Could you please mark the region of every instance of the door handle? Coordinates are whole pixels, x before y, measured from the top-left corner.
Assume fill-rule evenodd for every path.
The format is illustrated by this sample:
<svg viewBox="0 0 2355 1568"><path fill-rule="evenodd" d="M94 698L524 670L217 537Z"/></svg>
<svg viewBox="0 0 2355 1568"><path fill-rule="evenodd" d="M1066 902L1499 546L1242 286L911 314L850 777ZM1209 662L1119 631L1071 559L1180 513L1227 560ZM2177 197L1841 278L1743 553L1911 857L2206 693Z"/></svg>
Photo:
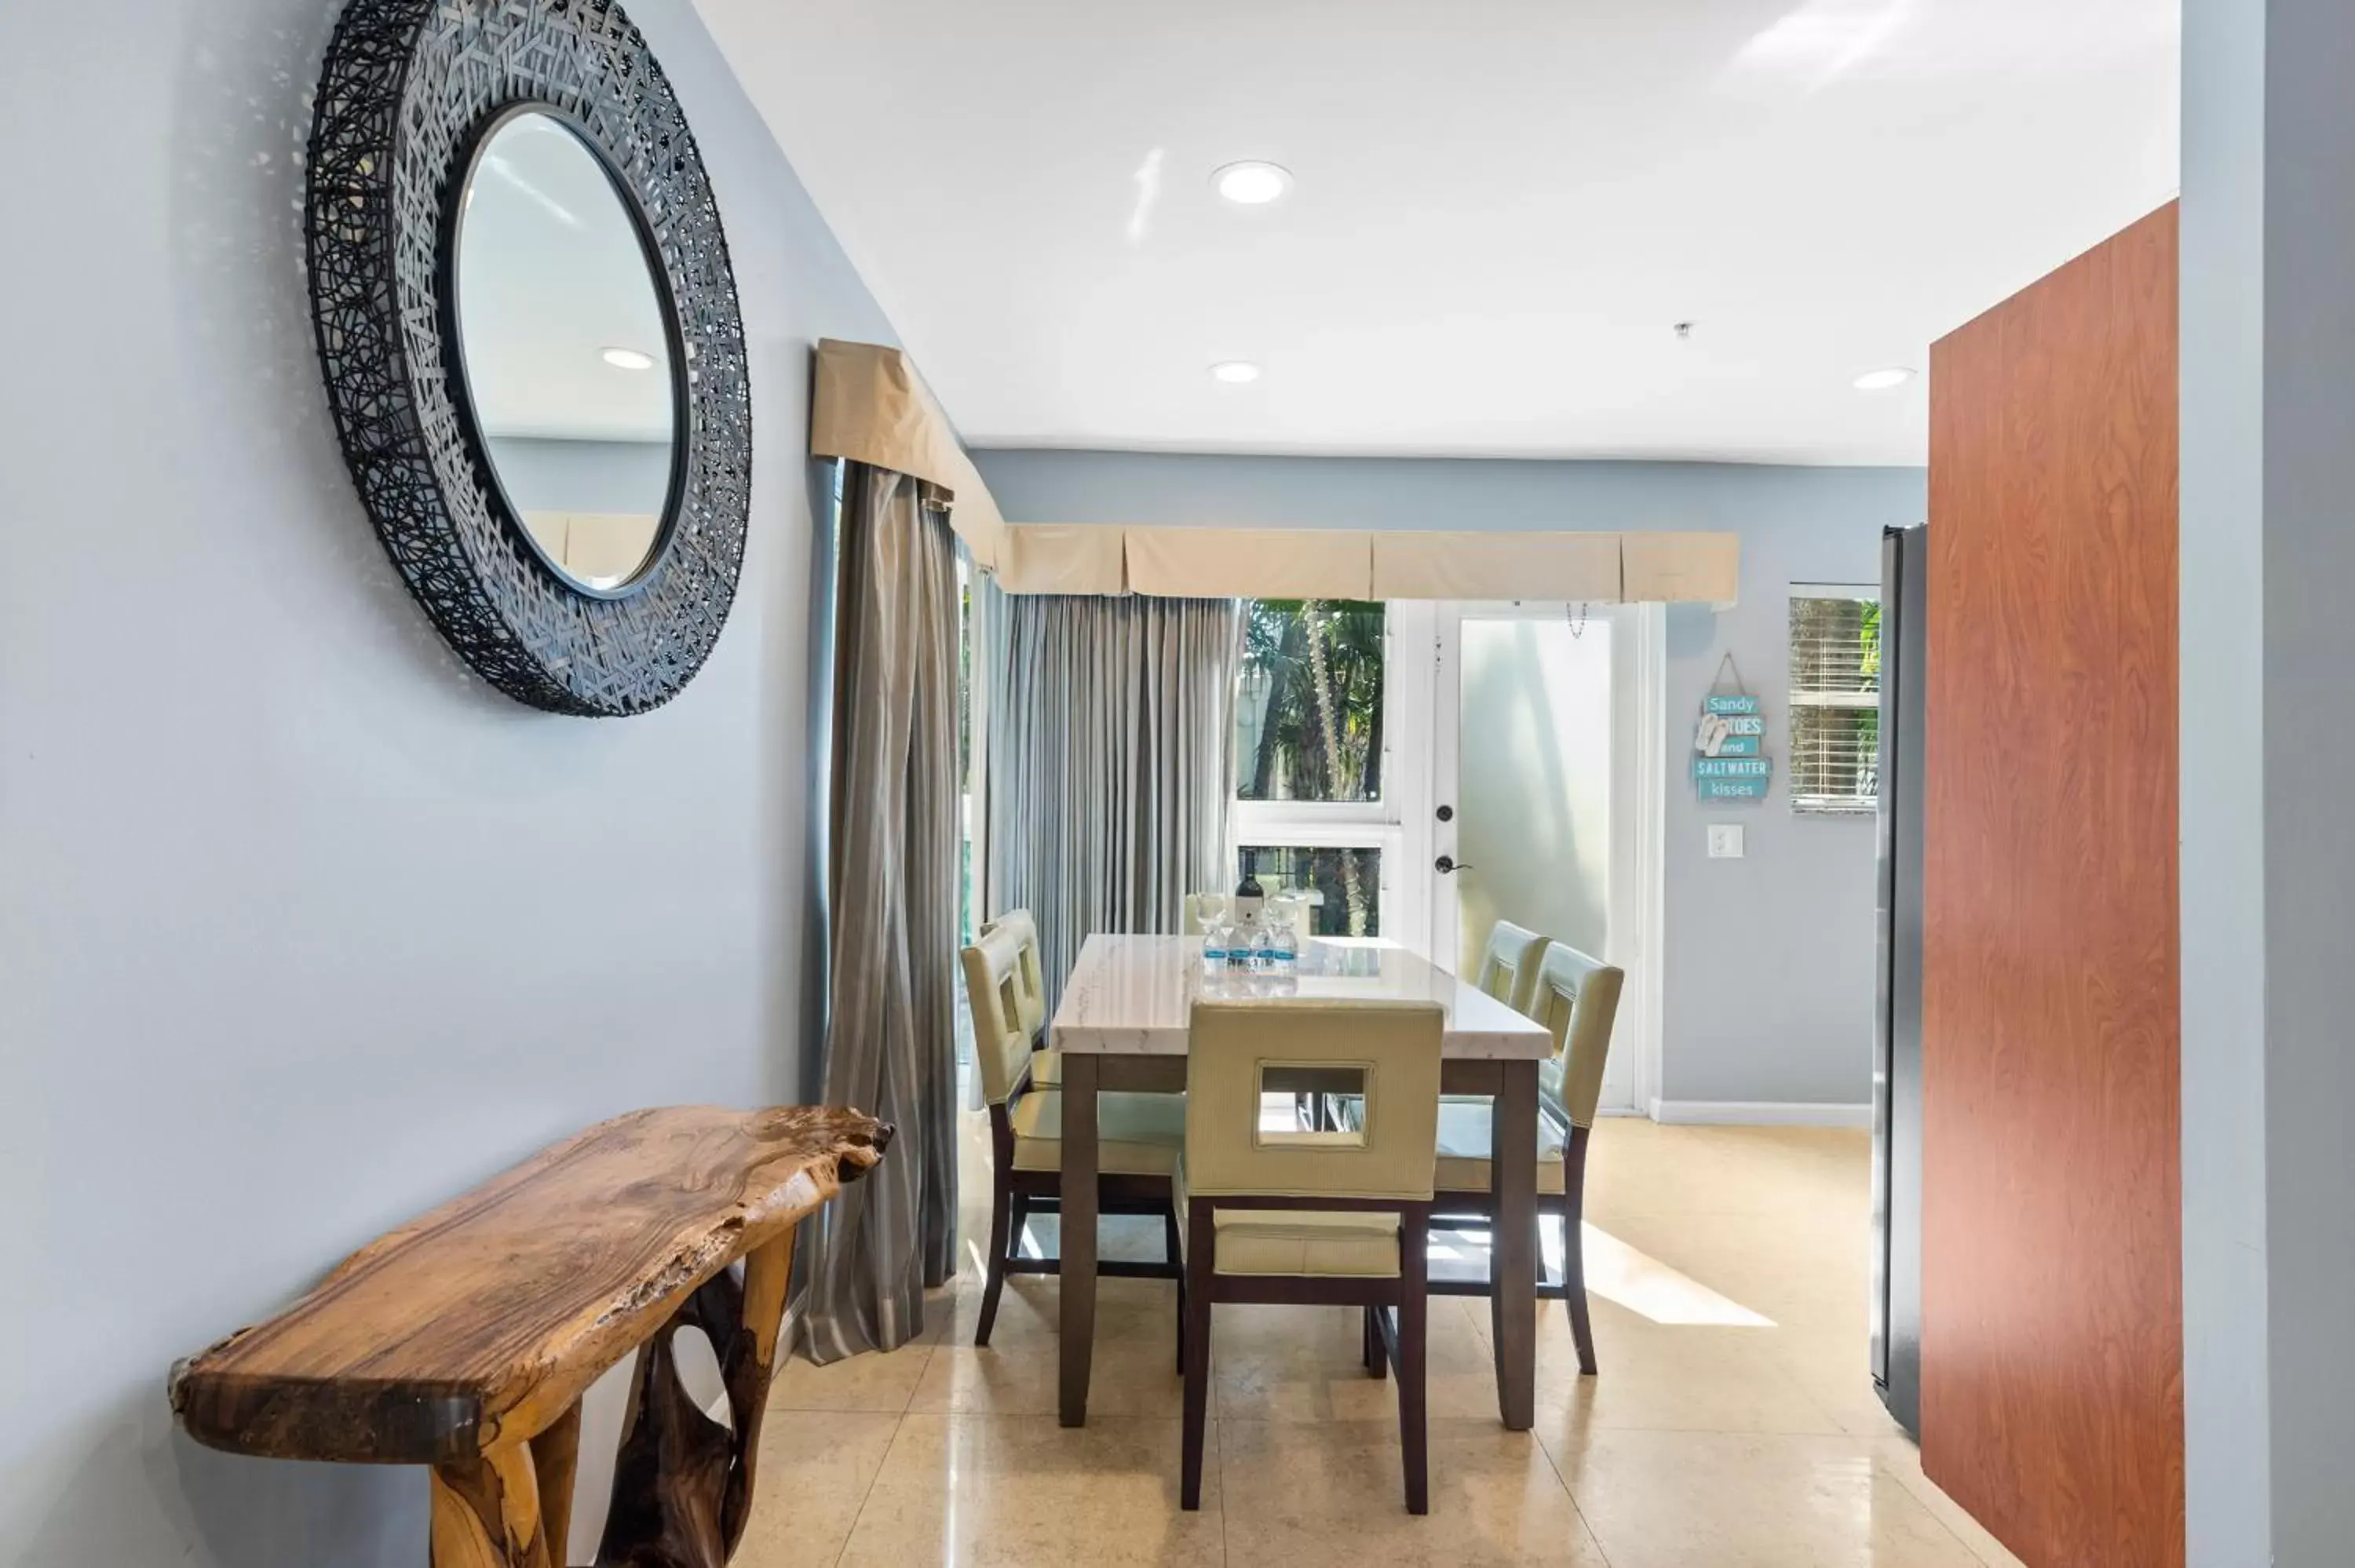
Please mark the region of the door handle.
<svg viewBox="0 0 2355 1568"><path fill-rule="evenodd" d="M1437 872L1444 874L1474 869L1470 864L1460 864L1448 855L1443 853L1433 862Z"/></svg>

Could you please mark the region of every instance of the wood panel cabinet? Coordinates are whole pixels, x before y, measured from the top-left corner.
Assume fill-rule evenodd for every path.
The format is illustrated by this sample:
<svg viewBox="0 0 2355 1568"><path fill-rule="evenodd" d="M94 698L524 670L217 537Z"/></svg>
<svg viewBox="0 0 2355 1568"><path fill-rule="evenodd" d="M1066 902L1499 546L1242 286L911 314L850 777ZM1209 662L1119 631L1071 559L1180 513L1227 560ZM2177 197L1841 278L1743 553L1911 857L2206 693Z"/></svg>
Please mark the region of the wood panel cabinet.
<svg viewBox="0 0 2355 1568"><path fill-rule="evenodd" d="M1924 874L1923 1457L1924 1471L2031 1565L2171 1568L2184 1561L2179 1039L2177 219L2167 207L1944 339L1933 350Z"/></svg>

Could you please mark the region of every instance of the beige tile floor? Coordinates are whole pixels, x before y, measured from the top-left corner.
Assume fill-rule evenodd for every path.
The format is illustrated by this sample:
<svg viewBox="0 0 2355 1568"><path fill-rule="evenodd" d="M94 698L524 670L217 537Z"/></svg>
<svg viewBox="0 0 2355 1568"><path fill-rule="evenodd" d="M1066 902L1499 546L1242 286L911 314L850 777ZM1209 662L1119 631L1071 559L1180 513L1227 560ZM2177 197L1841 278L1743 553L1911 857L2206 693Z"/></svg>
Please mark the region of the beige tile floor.
<svg viewBox="0 0 2355 1568"><path fill-rule="evenodd" d="M1068 1432L1055 1419L1057 1284L1050 1277L1010 1280L990 1349L970 1344L980 1289L977 1241L965 1245L966 1271L937 1295L924 1342L825 1367L795 1361L780 1374L765 1428L757 1511L740 1566L1001 1564L1560 1564L1960 1568L2015 1561L1923 1477L1914 1450L1879 1407L1865 1372L1868 1147L1860 1133L1672 1127L1614 1119L1598 1128L1590 1165L1588 1251L1601 1375L1580 1380L1561 1305L1540 1303L1537 1430L1509 1434L1497 1425L1485 1301L1436 1298L1431 1330L1431 1515L1414 1520L1402 1511L1393 1385L1363 1376L1355 1315L1347 1309L1220 1308L1214 1333L1213 1423L1199 1512L1177 1508L1181 1385L1173 1367L1174 1294L1165 1281L1103 1280L1089 1426ZM986 1124L971 1114L964 1179L966 1235L986 1234ZM1131 1223L1126 1234L1107 1224L1106 1250L1158 1256L1159 1225Z"/></svg>

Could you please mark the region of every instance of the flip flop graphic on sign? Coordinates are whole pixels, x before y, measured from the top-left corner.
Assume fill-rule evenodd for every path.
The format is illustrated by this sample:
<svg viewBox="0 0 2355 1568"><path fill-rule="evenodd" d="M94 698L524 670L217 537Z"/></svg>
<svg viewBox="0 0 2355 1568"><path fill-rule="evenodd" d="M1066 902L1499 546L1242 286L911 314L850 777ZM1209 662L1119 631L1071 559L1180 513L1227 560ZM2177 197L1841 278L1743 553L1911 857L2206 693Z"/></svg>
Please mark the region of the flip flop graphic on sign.
<svg viewBox="0 0 2355 1568"><path fill-rule="evenodd" d="M1762 800L1767 797L1772 776L1771 763L1764 754L1764 725L1758 698L1745 691L1730 652L1721 662L1712 692L1706 698L1696 732L1691 773L1700 800Z"/></svg>

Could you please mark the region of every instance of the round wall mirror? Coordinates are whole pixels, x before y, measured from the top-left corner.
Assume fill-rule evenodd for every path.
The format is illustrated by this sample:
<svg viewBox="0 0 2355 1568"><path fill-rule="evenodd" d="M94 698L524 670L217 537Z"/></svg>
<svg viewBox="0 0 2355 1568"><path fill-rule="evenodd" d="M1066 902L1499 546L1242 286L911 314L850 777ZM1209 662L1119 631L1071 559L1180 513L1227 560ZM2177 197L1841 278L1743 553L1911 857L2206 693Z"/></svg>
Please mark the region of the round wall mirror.
<svg viewBox="0 0 2355 1568"><path fill-rule="evenodd" d="M744 330L719 208L682 106L619 0L346 0L322 68L307 164L305 256L320 365L345 459L388 556L453 651L497 689L543 710L591 717L643 714L673 699L696 677L725 629L742 569L751 499L751 389Z"/></svg>
<svg viewBox="0 0 2355 1568"><path fill-rule="evenodd" d="M680 475L684 355L637 205L598 151L559 111L526 105L494 119L478 140L453 223L454 317L465 395L484 456L515 524L544 563L579 591L618 598L642 584L663 552Z"/></svg>

